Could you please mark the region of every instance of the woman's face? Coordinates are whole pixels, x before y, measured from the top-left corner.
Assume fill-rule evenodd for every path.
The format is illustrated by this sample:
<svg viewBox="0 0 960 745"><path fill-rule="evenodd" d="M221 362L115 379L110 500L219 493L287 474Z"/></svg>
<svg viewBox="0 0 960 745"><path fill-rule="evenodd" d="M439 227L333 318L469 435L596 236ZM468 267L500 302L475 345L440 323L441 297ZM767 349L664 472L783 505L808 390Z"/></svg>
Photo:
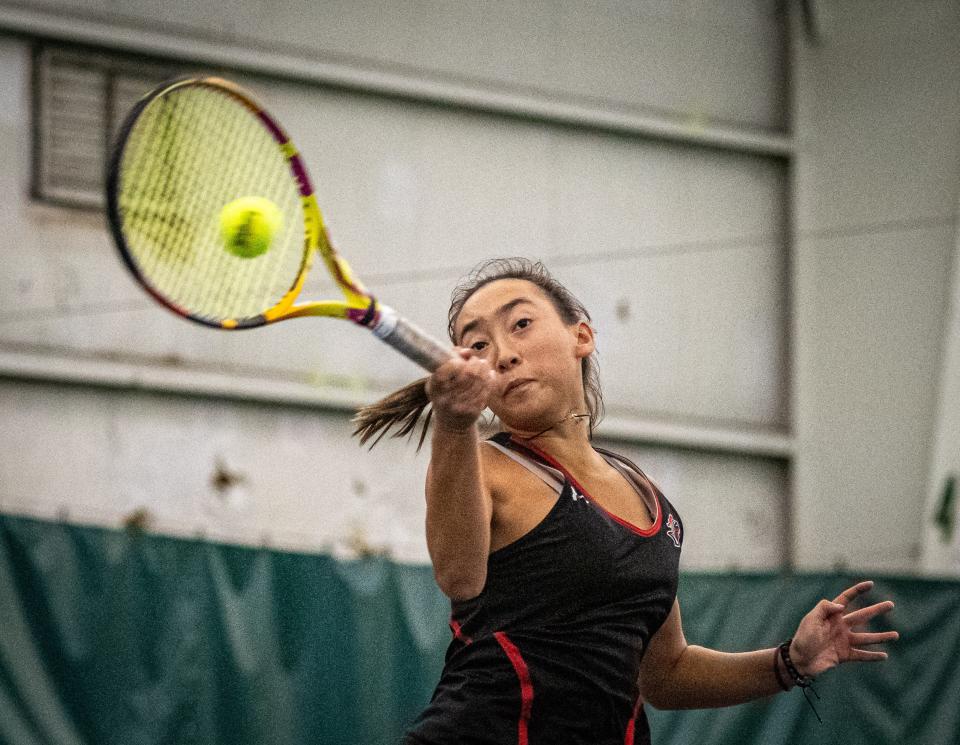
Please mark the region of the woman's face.
<svg viewBox="0 0 960 745"><path fill-rule="evenodd" d="M580 413L586 411L581 373L581 360L594 350L593 330L584 322L565 324L548 296L536 284L520 279L502 279L485 285L468 298L457 319L454 330L458 345L467 348L488 361L497 374L498 386L488 406L507 427L520 431L535 431L551 426L573 412Z"/></svg>

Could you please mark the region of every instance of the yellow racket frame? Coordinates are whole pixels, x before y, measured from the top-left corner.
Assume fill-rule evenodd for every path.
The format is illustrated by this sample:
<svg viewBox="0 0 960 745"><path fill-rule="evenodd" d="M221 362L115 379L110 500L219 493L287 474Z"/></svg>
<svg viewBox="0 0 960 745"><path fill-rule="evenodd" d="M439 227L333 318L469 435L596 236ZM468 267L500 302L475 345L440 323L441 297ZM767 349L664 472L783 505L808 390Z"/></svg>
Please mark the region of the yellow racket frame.
<svg viewBox="0 0 960 745"><path fill-rule="evenodd" d="M426 369L433 370L452 356L451 349L420 330L389 307L379 302L353 274L347 262L333 247L306 168L299 153L279 123L242 87L221 77L203 76L178 79L161 85L147 94L135 105L122 126L110 161L107 180L108 223L126 266L148 293L163 305L181 316L207 326L230 330L251 328L293 318L315 316L345 319L368 328L381 339ZM206 86L231 97L249 111L273 137L298 187L304 218L304 251L298 274L289 289L276 304L251 317L215 320L195 314L164 296L145 275L127 244L118 192L122 186L121 171L125 143L139 116L154 99L186 86ZM322 300L297 303L312 265L314 252L319 252L330 275L341 289L345 300Z"/></svg>

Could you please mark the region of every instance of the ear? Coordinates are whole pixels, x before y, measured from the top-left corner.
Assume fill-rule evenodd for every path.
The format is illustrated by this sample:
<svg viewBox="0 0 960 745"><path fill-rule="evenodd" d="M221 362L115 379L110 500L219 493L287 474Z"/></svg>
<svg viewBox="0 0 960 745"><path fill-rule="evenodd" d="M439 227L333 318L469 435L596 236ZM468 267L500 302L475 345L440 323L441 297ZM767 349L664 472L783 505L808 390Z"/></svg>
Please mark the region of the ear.
<svg viewBox="0 0 960 745"><path fill-rule="evenodd" d="M595 351L595 342L594 331L590 324L584 321L580 321L576 326L572 328L575 335L575 354L578 359L582 359L587 357Z"/></svg>

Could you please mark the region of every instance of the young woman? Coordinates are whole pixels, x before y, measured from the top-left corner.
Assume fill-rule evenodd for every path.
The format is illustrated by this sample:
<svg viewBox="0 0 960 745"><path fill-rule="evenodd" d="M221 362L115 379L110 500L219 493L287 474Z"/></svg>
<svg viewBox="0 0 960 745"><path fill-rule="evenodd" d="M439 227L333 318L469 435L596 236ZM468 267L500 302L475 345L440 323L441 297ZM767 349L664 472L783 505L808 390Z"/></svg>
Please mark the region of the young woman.
<svg viewBox="0 0 960 745"><path fill-rule="evenodd" d="M404 738L405 745L618 745L650 742L643 701L661 709L731 706L787 689L846 661L886 659L886 653L863 648L899 638L897 632L865 633L854 629L894 606L886 601L851 612L846 607L872 584L864 581L819 604L803 618L793 638L780 647L745 653L726 653L686 644L676 595L678 562L684 531L677 511L648 477L627 459L591 445L591 436L602 411L593 329L586 309L540 265L519 258L484 263L454 294L448 326L457 356L428 377L360 413L358 430L363 440L396 424L408 434L429 402L432 406L432 453L426 481L427 543L439 587L452 600L452 639L441 678L430 704ZM503 431L485 441L480 436L476 421L487 407L497 416Z"/></svg>

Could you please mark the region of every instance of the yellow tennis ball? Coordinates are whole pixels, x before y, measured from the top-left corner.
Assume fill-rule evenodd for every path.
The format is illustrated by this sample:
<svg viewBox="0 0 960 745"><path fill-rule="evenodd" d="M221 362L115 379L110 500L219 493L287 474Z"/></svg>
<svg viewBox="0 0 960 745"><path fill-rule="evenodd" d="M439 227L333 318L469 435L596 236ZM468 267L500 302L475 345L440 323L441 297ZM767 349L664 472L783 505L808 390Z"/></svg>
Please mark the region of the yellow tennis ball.
<svg viewBox="0 0 960 745"><path fill-rule="evenodd" d="M230 253L241 258L252 258L262 255L269 249L274 238L281 228L283 220L281 209L267 198L250 196L240 198L230 202L223 207L220 214L221 234L225 249Z"/></svg>

